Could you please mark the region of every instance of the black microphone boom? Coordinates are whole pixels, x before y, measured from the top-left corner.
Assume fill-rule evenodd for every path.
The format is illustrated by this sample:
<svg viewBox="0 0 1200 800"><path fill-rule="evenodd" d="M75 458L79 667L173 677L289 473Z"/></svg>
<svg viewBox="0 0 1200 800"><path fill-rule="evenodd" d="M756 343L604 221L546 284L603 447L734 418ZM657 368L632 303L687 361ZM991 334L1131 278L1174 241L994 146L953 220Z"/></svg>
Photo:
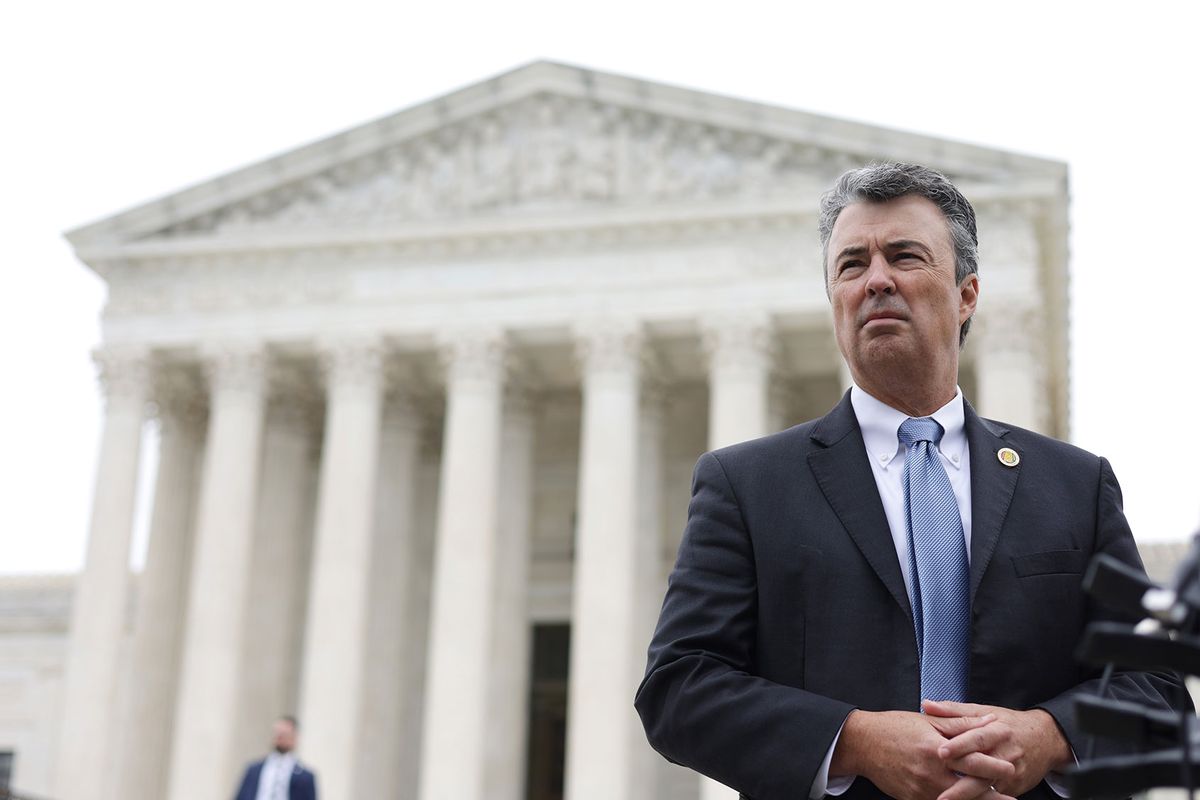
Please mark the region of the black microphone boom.
<svg viewBox="0 0 1200 800"><path fill-rule="evenodd" d="M1157 587L1145 574L1109 555L1101 554L1092 559L1084 578L1083 587L1085 591L1104 605L1126 617L1133 619L1140 619L1146 615L1143 605L1143 598L1147 591Z"/></svg>
<svg viewBox="0 0 1200 800"><path fill-rule="evenodd" d="M1083 635L1075 656L1091 666L1106 666L1105 677L1111 674L1114 665L1125 669L1175 672L1183 682L1184 675L1200 676L1200 534L1196 535L1170 586L1161 588L1136 569L1104 554L1093 559L1084 578L1085 591L1117 616L1140 621L1136 624L1110 621L1091 622ZM1144 752L1096 758L1088 756L1066 773L1073 798L1118 798L1157 787L1182 787L1193 793L1192 763L1200 762L1200 739L1195 732L1195 711L1183 688L1178 710L1170 711L1102 696L1108 681L1101 680L1101 694L1076 698L1076 714L1081 728L1089 734L1123 741Z"/></svg>

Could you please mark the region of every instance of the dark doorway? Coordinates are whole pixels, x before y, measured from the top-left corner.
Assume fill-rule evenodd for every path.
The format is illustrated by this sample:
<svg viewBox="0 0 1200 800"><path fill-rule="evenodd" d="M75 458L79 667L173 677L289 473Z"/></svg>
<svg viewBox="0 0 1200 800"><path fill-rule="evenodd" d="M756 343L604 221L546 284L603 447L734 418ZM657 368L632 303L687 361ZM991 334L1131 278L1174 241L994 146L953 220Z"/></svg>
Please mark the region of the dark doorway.
<svg viewBox="0 0 1200 800"><path fill-rule="evenodd" d="M15 754L13 750L0 750L0 792L6 793L11 789L10 785L14 762L14 756Z"/></svg>
<svg viewBox="0 0 1200 800"><path fill-rule="evenodd" d="M563 800L564 794L568 667L569 661L570 628L567 624L534 625L530 697L527 783L526 800Z"/></svg>

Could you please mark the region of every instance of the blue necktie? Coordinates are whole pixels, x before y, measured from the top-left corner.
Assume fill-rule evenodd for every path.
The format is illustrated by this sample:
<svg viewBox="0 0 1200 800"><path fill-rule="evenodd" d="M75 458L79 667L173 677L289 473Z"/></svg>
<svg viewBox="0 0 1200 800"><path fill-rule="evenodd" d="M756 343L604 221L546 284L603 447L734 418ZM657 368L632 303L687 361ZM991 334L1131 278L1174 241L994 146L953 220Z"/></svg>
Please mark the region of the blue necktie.
<svg viewBox="0 0 1200 800"><path fill-rule="evenodd" d="M938 455L937 445L943 434L942 426L932 418L909 418L899 426L899 441L906 446L903 476L914 618L921 672L921 697L936 700L966 701L970 647L969 567L959 508L947 475Z"/></svg>

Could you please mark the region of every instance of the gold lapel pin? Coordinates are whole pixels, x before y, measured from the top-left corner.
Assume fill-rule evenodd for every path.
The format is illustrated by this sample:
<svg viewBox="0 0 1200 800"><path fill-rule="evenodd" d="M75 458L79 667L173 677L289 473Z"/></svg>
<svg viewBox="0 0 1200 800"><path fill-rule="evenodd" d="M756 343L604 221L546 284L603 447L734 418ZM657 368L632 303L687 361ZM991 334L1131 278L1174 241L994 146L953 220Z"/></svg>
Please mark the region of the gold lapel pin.
<svg viewBox="0 0 1200 800"><path fill-rule="evenodd" d="M1016 451L1010 448L1006 447L1000 449L997 453L997 457L1000 463L1008 467L1016 467L1020 462L1020 457Z"/></svg>

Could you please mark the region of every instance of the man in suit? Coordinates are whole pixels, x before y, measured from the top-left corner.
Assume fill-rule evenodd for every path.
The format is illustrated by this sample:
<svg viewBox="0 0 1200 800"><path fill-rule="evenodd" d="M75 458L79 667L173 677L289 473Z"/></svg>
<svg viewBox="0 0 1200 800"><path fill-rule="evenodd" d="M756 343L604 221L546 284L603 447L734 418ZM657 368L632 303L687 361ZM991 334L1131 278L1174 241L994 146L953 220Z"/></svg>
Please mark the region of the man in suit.
<svg viewBox="0 0 1200 800"><path fill-rule="evenodd" d="M795 800L842 794L847 798L894 797L917 800L1007 800L1018 795L1051 799L1066 792L1056 775L1087 749L1072 709L1075 695L1096 690L1097 676L1074 661L1072 652L1085 625L1101 613L1079 586L1087 562L1099 552L1142 566L1121 508L1120 490L1107 461L1056 440L978 417L957 388L959 354L980 294L974 209L941 174L915 165L883 164L846 172L822 200L820 231L837 342L855 383L829 415L773 435L703 455L696 466L689 517L635 704L652 745L667 758L708 775L757 800ZM1109 689L1114 696L1165 705L1179 687L1155 674L1117 673Z"/></svg>
<svg viewBox="0 0 1200 800"><path fill-rule="evenodd" d="M273 728L273 750L265 759L248 764L234 800L317 800L315 777L313 773L299 764L294 754L299 725L294 717L284 716L275 722Z"/></svg>

